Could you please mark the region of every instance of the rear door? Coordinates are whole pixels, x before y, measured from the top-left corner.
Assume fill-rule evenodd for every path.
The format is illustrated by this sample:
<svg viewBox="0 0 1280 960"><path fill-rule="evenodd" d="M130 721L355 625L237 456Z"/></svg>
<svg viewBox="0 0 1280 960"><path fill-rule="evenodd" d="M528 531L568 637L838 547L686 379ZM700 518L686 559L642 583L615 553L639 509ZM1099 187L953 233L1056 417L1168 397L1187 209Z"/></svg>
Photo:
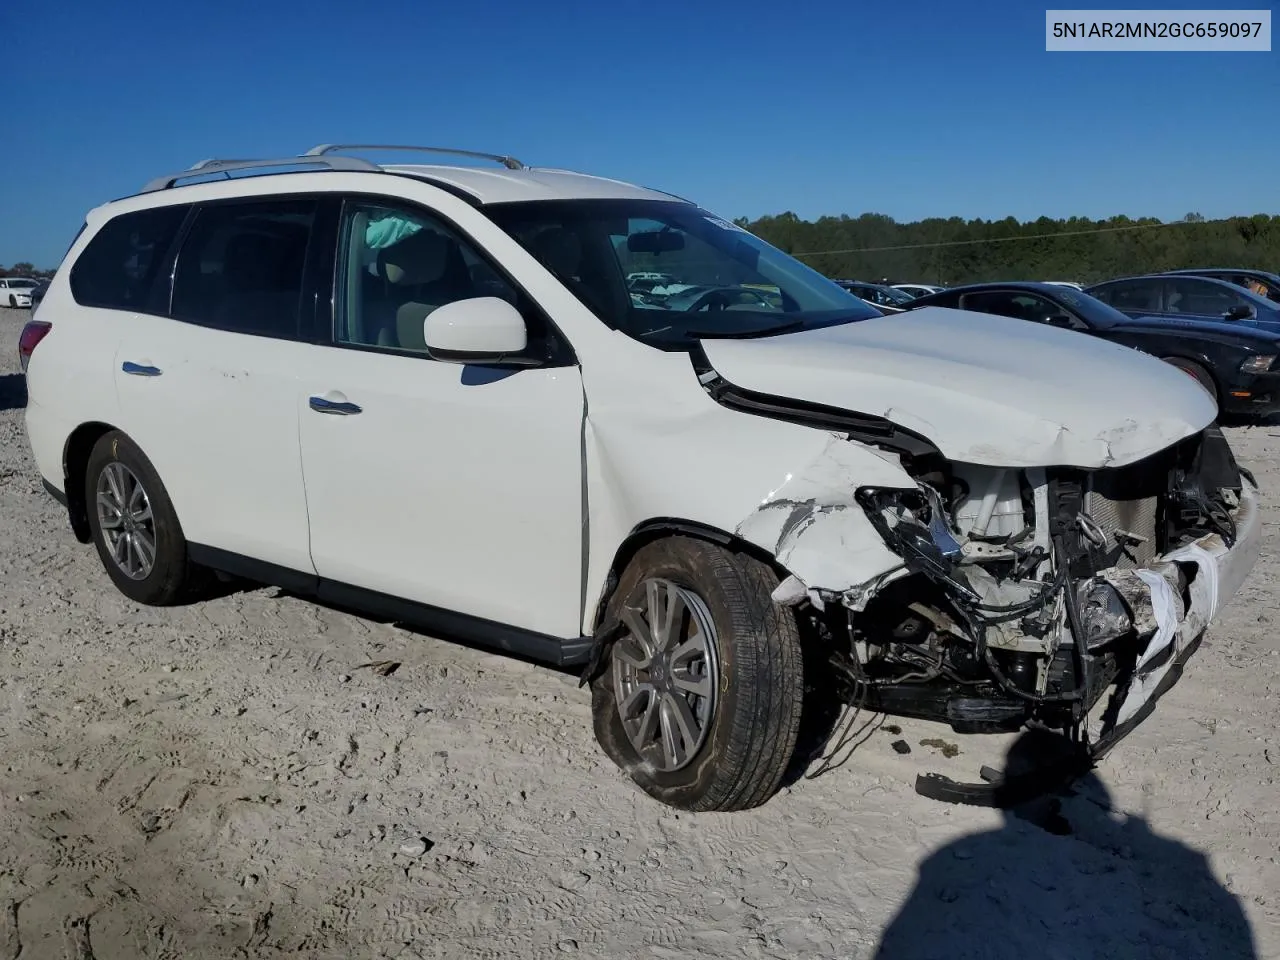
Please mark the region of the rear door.
<svg viewBox="0 0 1280 960"><path fill-rule="evenodd" d="M202 204L194 210L177 253L170 299L151 312L134 315L123 335L114 362L122 425L154 463L173 501L189 543L312 574L298 438L297 382L311 349L300 334L307 318L302 307L306 260L317 214L317 199L303 196Z"/></svg>

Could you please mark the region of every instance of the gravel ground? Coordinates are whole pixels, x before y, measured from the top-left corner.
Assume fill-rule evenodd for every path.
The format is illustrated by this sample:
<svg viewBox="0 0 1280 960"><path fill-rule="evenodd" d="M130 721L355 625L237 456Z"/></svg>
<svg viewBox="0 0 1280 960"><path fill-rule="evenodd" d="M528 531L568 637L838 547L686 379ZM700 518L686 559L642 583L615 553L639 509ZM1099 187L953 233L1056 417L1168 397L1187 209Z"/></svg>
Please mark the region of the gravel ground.
<svg viewBox="0 0 1280 960"><path fill-rule="evenodd" d="M396 957L865 958L1280 957L1280 760L1275 519L1280 487L1280 430L1231 430L1232 443L1263 484L1268 531L1261 563L1155 715L1054 811L1026 819L928 801L912 791L916 773L935 770L966 781L1010 747L1008 738L964 738L925 723L867 726L847 764L789 787L761 809L736 815L679 815L645 798L602 756L590 733L588 698L569 675L440 641L260 588L175 610L140 609L115 592L92 549L75 543L60 508L43 493L22 430L23 387L15 347L25 311L0 310L0 767L0 958ZM387 676L368 664L399 663Z"/></svg>

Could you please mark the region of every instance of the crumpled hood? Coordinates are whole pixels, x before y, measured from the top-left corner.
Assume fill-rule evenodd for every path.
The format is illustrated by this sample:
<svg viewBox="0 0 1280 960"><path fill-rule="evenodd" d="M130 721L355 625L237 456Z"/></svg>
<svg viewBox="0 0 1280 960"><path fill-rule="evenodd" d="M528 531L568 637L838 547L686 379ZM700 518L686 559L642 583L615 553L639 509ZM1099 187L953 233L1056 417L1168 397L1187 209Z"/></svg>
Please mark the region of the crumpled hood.
<svg viewBox="0 0 1280 960"><path fill-rule="evenodd" d="M1067 465L1088 468L1121 466L1141 460L1206 427L1217 417L1217 402L1188 375L1154 357L1086 334L1016 319L936 307L926 307L904 313L803 332L753 339L709 339L701 342L708 359L721 377L744 389L882 417L929 439L950 460L978 464L1015 467Z"/></svg>

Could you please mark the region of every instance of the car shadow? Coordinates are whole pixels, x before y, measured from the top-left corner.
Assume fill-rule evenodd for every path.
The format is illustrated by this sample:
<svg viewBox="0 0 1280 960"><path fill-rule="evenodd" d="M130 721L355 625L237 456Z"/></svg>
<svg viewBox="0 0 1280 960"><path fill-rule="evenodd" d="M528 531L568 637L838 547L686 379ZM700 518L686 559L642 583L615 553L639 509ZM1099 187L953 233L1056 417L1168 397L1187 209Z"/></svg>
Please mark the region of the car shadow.
<svg viewBox="0 0 1280 960"><path fill-rule="evenodd" d="M919 960L942 957L952 960L1023 960L1028 957L1165 957L1247 960L1257 957L1254 939L1240 902L1215 879L1204 854L1155 832L1145 817L1116 812L1101 778L1091 771L1057 794L1026 802L999 803L1004 823L992 830L962 838L937 850L921 864L915 888L884 932L875 960ZM1018 738L1009 752L1007 770L1029 766L1027 756L1044 756L1043 732L1030 732Z"/></svg>
<svg viewBox="0 0 1280 960"><path fill-rule="evenodd" d="M0 412L23 409L27 406L27 390L25 376L20 373L15 374L0 374Z"/></svg>

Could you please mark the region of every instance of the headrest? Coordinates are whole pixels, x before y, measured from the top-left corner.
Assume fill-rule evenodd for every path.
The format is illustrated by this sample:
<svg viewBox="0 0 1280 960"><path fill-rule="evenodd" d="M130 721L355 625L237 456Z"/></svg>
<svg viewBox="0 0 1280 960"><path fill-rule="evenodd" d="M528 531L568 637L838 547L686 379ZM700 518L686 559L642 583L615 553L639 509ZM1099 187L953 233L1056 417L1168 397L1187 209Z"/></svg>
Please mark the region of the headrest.
<svg viewBox="0 0 1280 960"><path fill-rule="evenodd" d="M392 284L411 286L435 282L442 278L446 271L450 249L453 243L449 238L433 231L424 229L380 251L378 261L379 273Z"/></svg>

